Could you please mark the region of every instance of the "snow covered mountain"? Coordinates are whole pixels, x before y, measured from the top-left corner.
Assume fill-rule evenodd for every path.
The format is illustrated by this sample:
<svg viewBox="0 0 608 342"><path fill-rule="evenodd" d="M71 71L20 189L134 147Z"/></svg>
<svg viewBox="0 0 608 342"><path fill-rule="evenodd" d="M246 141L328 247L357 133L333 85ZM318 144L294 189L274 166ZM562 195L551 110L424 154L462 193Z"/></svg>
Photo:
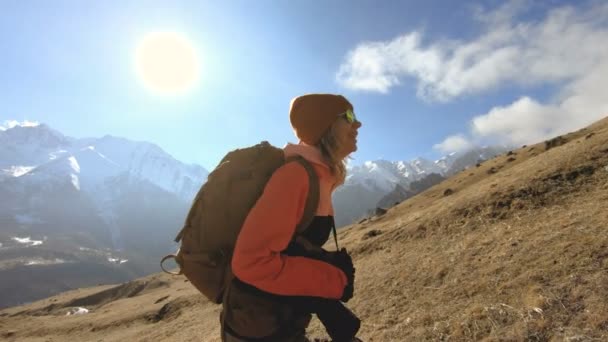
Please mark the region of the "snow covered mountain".
<svg viewBox="0 0 608 342"><path fill-rule="evenodd" d="M0 132L0 179L8 177L18 177L56 159L69 158L81 169L77 177L85 189L91 189L100 184L107 178L126 172L140 179L144 179L185 200L191 200L209 173L199 165L189 165L179 162L156 145L145 142L137 142L118 137L106 136L99 138L76 139L67 137L45 125L45 123L37 126L17 126Z"/></svg>
<svg viewBox="0 0 608 342"><path fill-rule="evenodd" d="M122 280L158 271L158 259L176 248L172 240L181 227L192 198L206 179L208 172L198 165L187 165L176 160L156 145L109 136L81 139L67 137L45 125L16 126L0 131L0 278L22 279L32 272L41 272L52 265L75 279L84 276L83 269L98 270L104 274L95 275L95 279ZM33 289L23 291L25 300L35 298ZM5 299L18 298L9 293L6 297L0 296L0 307Z"/></svg>
<svg viewBox="0 0 608 342"><path fill-rule="evenodd" d="M0 132L0 194L12 194L12 200L5 200L0 203L0 212L9 217L28 217L37 222L46 222L39 217L41 212L48 212L45 208L49 206L46 202L52 198L71 203L65 196L76 191L82 205L87 204L87 213L92 206L95 213L106 224L105 230L112 236L113 248L124 245L119 240L121 228L116 225L116 203L120 202L124 194L119 193L137 187L141 190L141 182L147 182L149 190L156 188L168 196L176 197L186 207L206 179L208 172L198 165L187 165L176 160L156 145L145 142L136 142L121 138L109 136L98 138L75 139L68 137L42 123L41 125L16 126ZM54 213L56 215L75 216L70 211ZM22 226L21 229L34 229Z"/></svg>
<svg viewBox="0 0 608 342"><path fill-rule="evenodd" d="M398 183L405 188L412 182L420 179L432 173L440 174L444 174L448 171L451 164L445 163L432 162L422 158L416 158L410 162L404 161L400 161L392 162L384 160L368 161L362 165L349 168L349 174L344 185L359 185L371 191L378 191L389 192L393 190Z"/></svg>
<svg viewBox="0 0 608 342"><path fill-rule="evenodd" d="M489 159L506 151L507 147L482 147L459 153L452 153L432 162L423 158L417 158L411 161L388 161L384 160L368 161L359 166L349 167L348 174L345 184L334 193L334 203L336 223L338 227L350 224L367 215L378 206L385 206L390 202L398 202L424 189L412 189L411 183L424 184L428 187L456 173L481 161Z"/></svg>

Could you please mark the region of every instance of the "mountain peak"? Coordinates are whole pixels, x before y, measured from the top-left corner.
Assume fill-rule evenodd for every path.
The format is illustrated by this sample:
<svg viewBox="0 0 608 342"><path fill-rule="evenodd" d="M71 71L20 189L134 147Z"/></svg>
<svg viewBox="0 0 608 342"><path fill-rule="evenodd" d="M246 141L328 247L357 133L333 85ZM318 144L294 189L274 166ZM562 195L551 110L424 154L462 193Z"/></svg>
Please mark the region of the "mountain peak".
<svg viewBox="0 0 608 342"><path fill-rule="evenodd" d="M141 178L188 201L192 198L206 178L208 173L205 169L197 165L188 165L175 159L156 144L143 141L135 141L106 134L100 138L92 138L76 139L68 137L44 124L26 122L21 124L12 121L6 130L0 132L0 172L2 177L14 177L54 161L67 157L72 157L80 172L85 188L92 189L106 179L124 172L130 173L136 178ZM71 174L70 167L58 169L67 174Z"/></svg>
<svg viewBox="0 0 608 342"><path fill-rule="evenodd" d="M41 125L39 122L28 121L26 120L19 122L15 120L9 120L5 121L4 125L0 125L0 131L5 131L9 129L11 129L15 127L35 127Z"/></svg>

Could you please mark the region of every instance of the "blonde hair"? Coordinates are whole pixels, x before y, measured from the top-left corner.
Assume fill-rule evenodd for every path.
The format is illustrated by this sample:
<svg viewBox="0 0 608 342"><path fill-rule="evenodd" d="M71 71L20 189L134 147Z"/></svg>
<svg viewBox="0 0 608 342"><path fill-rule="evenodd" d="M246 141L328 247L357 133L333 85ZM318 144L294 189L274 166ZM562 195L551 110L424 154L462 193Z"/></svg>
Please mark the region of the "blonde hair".
<svg viewBox="0 0 608 342"><path fill-rule="evenodd" d="M330 127L323 135L317 145L320 150L322 155L328 164L330 169L330 170L336 179L335 187L343 184L346 178L347 171L346 170L346 161L347 157L340 159L336 156L336 153L340 147L335 132L336 123L334 122Z"/></svg>

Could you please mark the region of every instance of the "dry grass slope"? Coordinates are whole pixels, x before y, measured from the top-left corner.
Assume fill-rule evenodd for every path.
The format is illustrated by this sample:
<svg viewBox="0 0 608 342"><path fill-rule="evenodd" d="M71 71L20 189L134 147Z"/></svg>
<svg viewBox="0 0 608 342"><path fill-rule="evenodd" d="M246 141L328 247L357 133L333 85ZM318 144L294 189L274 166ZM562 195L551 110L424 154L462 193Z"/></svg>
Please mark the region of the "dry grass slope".
<svg viewBox="0 0 608 342"><path fill-rule="evenodd" d="M339 231L341 243L353 252L357 270L356 296L348 305L364 320L360 335L366 341L603 341L608 340L608 190L608 117L587 128L531 146L526 146L464 171L380 215ZM218 307L205 302L183 278L158 274L121 285L76 290L20 307L0 311L0 336L6 340L33 341L85 340L96 341L218 341ZM84 306L91 310L90 314L64 316L73 306ZM322 328L316 320L310 328L311 336L323 336Z"/></svg>

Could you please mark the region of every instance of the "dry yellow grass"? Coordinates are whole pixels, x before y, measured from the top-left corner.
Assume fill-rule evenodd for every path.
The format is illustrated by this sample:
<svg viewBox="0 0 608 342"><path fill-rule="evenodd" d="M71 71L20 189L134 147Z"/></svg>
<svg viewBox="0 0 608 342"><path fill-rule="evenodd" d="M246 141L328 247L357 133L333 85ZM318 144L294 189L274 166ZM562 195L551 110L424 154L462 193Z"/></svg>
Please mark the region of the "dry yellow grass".
<svg viewBox="0 0 608 342"><path fill-rule="evenodd" d="M363 320L360 337L366 341L608 341L608 117L589 127L554 140L524 147L464 171L391 209L385 214L348 227L339 232L341 243L352 252L357 269L355 298L347 304ZM20 307L0 311L0 337L10 341L219 341L219 307L206 302L183 278L157 274L119 286L76 290ZM92 309L87 315L64 316L73 305ZM318 321L313 321L309 334L320 337L325 335Z"/></svg>

